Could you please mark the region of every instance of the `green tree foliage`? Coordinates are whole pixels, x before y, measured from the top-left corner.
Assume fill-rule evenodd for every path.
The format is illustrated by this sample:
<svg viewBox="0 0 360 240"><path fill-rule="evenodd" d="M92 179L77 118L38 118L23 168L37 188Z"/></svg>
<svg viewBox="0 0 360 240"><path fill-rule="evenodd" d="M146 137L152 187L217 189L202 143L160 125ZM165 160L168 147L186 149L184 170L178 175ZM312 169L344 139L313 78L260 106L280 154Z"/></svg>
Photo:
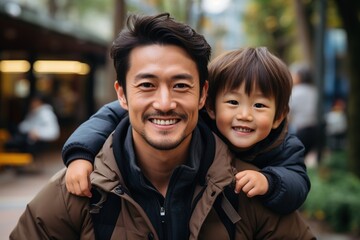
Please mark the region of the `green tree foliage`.
<svg viewBox="0 0 360 240"><path fill-rule="evenodd" d="M292 1L286 0L275 0L271 1L265 0L251 0L244 16L244 27L249 39L249 45L258 46L266 46L273 51L276 52L279 56L285 60L289 60L289 53L287 50L292 48L295 44L296 38L294 13Z"/></svg>
<svg viewBox="0 0 360 240"><path fill-rule="evenodd" d="M319 14L317 9L316 0L264 0L251 0L245 14L244 21L244 27L249 38L249 45L265 45L278 54L283 59L289 63L296 60L306 58L305 54L313 57L314 47L315 28L319 20ZM326 22L328 27L340 27L340 22L334 1L330 0L327 5L327 17ZM302 41L309 41L308 49L301 48ZM304 40L304 35L308 38ZM303 52L308 50L308 54Z"/></svg>
<svg viewBox="0 0 360 240"><path fill-rule="evenodd" d="M56 0L48 0L48 7L50 11L51 15L55 16L61 13L61 15L66 15L73 14L78 15L79 18L83 17L85 13L90 12L88 11L96 12L104 14L108 14L111 10L113 5L113 0L75 0L77 1L69 0L58 1Z"/></svg>
<svg viewBox="0 0 360 240"><path fill-rule="evenodd" d="M344 161L347 157L345 152L339 151L327 157L322 163L317 170L313 169L309 169L309 176L311 180L313 190L310 192L305 203L302 208L303 213L308 217L322 221L326 221L335 232L345 232L353 234L355 238L360 236L360 218L358 212L360 205L359 199L360 197L360 179L353 174L349 172L349 168L345 161Z"/></svg>
<svg viewBox="0 0 360 240"><path fill-rule="evenodd" d="M174 0L170 1L166 0L148 0L148 3L156 8L160 12L168 12L179 21L188 22L190 17L189 15L191 6L193 1L191 0Z"/></svg>

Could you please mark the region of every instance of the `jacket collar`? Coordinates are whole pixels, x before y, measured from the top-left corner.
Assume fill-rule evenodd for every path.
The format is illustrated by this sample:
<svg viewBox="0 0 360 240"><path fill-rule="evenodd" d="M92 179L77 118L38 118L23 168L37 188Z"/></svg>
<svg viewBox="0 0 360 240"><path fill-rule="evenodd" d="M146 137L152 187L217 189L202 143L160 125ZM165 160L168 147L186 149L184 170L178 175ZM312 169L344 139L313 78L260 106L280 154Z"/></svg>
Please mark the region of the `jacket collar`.
<svg viewBox="0 0 360 240"><path fill-rule="evenodd" d="M214 183L218 182L222 182L225 178L229 178L229 173L232 177L231 158L226 145L215 135L211 131L204 122L200 120L194 132L191 144L190 159L200 159L196 164L197 172L197 180L200 185L204 186L210 177ZM91 176L92 184L99 186L106 191L110 191L120 184L125 185L124 177L121 173L127 171L125 165L115 159L114 151L119 151L112 148L115 146L120 146L129 149L134 149L128 144L132 144L131 141L125 141L130 131L128 118L124 118L119 124L115 130L106 141L95 159L94 166L94 170ZM132 158L133 150L125 152L127 158L128 157ZM216 162L213 162L215 158Z"/></svg>

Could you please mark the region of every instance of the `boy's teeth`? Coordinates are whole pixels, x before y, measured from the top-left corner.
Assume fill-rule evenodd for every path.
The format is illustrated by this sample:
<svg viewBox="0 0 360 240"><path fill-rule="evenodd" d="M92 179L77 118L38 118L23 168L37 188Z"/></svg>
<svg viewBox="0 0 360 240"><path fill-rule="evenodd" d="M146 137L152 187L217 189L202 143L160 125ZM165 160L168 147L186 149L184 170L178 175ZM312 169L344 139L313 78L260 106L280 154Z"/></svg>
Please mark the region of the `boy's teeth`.
<svg viewBox="0 0 360 240"><path fill-rule="evenodd" d="M235 128L236 131L245 132L251 132L251 129L245 128Z"/></svg>

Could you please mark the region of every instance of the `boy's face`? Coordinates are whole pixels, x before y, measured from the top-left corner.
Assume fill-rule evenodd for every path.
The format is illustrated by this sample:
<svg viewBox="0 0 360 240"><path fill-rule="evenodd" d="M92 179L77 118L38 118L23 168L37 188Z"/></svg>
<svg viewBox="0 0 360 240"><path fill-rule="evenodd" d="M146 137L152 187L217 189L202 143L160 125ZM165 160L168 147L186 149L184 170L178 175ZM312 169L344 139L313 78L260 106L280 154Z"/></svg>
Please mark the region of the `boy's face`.
<svg viewBox="0 0 360 240"><path fill-rule="evenodd" d="M198 121L198 110L203 107L205 101L207 90L207 83L204 87L200 97L200 90L199 75L196 64L182 48L171 45L154 45L141 46L133 49L130 55L130 67L126 75L126 98L121 86L116 83L115 86L121 106L129 111L129 116L133 131L133 137L135 145L150 149L165 150L173 150L182 149L190 143L192 133Z"/></svg>
<svg viewBox="0 0 360 240"><path fill-rule="evenodd" d="M283 119L274 120L275 116L276 105L274 97L265 97L259 89L255 87L249 97L245 91L245 84L242 84L239 88L229 91L222 91L217 94L215 105L215 111L208 111L210 116L216 121L217 127L223 136L230 141L232 145L242 150L246 150L250 148L260 141L266 138L269 134L271 130L277 128Z"/></svg>

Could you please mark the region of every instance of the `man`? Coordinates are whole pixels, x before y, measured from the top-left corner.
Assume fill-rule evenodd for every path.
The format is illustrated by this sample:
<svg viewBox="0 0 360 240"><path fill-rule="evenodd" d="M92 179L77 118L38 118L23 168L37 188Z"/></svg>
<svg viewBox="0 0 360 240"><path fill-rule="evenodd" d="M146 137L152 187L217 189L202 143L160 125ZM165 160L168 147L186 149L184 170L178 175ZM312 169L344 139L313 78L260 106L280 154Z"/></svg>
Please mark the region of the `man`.
<svg viewBox="0 0 360 240"><path fill-rule="evenodd" d="M108 138L95 161L91 180L93 187L93 195L91 199L74 196L66 190L64 177L65 171L59 172L28 206L11 235L10 239L191 239L229 239L229 234L238 238L280 238L286 236L290 238L311 239L312 234L296 213L282 217L272 213L255 200L251 200L242 195L239 199L239 215L226 197L222 197L224 188L233 182L233 169L230 164L231 158L225 145L203 124L198 122L198 112L204 106L208 87L207 78L207 66L210 56L210 47L204 38L186 25L176 22L166 14L156 16L131 16L128 21L127 28L121 32L113 44L111 51L117 75L115 86L120 105L128 111L129 117L122 120L110 138ZM227 230L221 219L225 219L232 226L236 226L236 235ZM216 212L211 207L216 204L220 206Z"/></svg>

